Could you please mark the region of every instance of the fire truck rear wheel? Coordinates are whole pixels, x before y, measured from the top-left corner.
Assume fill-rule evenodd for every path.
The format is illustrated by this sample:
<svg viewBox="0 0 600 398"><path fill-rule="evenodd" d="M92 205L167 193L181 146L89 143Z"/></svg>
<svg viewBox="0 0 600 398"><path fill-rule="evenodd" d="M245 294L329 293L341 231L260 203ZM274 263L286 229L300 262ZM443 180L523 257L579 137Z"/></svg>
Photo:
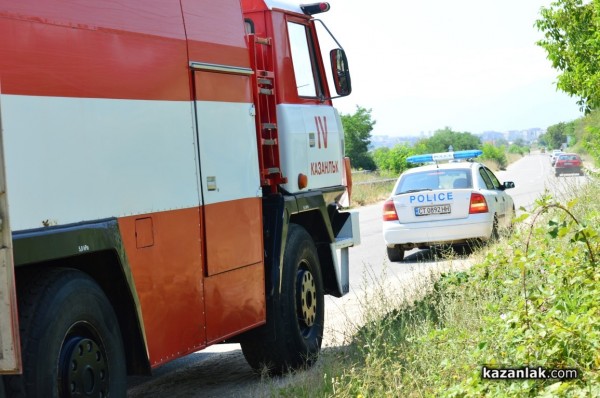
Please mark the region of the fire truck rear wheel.
<svg viewBox="0 0 600 398"><path fill-rule="evenodd" d="M124 351L119 327L116 316L105 294L95 281L83 272L70 269L55 269L40 273L19 289L19 309L23 364L23 376L8 377L8 397L54 397L58 398L86 396L103 397L118 397L126 395L126 373Z"/></svg>
<svg viewBox="0 0 600 398"><path fill-rule="evenodd" d="M251 335L242 342L242 348L245 358L254 369L275 374L306 366L311 366L316 360L320 350L322 340L324 323L324 291L321 271L316 248L312 238L303 227L291 223L288 230L288 238L285 251L281 289L267 306L267 324L261 328L258 334Z"/></svg>

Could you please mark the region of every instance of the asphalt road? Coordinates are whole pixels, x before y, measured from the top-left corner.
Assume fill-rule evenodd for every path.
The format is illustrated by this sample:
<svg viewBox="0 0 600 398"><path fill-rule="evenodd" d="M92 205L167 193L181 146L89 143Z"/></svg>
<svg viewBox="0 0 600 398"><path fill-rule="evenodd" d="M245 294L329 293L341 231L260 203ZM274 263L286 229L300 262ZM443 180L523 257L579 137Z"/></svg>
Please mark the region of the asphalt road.
<svg viewBox="0 0 600 398"><path fill-rule="evenodd" d="M346 344L348 337L370 316L364 310L370 301L382 299L377 295L384 291L387 297L396 300L422 293L431 275L453 269L468 267L470 263L468 253L450 260L443 260L442 254L426 250L414 250L406 253L405 262L392 264L388 263L382 238L381 215L381 203L360 208L361 245L350 250L350 267L351 293L340 299L327 297L324 349L329 349ZM225 344L211 347L156 369L152 377L133 377L129 379L128 398L170 397L229 397L270 396L270 389L286 384L289 380L285 378L261 382L261 378L253 373L245 361L238 344ZM554 177L548 154L531 154L509 166L507 170L496 173L500 181L513 181L517 187L509 191L517 208L523 207L530 210L539 196L546 190L560 199L575 192L588 179L577 176Z"/></svg>

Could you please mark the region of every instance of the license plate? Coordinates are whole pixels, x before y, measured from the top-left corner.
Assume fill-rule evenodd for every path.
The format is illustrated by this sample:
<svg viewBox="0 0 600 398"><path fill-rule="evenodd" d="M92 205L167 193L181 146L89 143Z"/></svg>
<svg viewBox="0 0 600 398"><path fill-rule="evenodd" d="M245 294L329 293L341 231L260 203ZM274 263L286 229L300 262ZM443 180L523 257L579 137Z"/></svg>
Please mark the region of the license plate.
<svg viewBox="0 0 600 398"><path fill-rule="evenodd" d="M565 162L564 165L567 166L571 166L574 164L570 162Z"/></svg>
<svg viewBox="0 0 600 398"><path fill-rule="evenodd" d="M451 204L446 204L444 205L440 205L426 206L416 207L414 208L415 216L424 216L438 214L447 214L451 213Z"/></svg>

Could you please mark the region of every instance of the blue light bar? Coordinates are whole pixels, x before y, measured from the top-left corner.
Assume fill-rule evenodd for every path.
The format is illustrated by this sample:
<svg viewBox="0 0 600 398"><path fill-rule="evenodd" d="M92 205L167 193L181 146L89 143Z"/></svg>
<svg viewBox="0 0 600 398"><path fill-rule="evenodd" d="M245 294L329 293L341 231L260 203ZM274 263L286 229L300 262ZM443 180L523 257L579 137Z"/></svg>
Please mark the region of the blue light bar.
<svg viewBox="0 0 600 398"><path fill-rule="evenodd" d="M464 151L448 152L438 153L432 154L414 155L407 158L407 162L412 163L423 163L445 161L463 159L468 159L477 157L482 154L482 150L462 150Z"/></svg>

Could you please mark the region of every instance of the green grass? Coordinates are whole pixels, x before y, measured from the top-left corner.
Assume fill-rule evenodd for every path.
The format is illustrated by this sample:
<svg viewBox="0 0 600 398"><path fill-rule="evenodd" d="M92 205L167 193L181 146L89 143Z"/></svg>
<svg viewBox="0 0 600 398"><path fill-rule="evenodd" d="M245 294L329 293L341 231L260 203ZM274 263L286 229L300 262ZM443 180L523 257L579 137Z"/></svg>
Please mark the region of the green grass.
<svg viewBox="0 0 600 398"><path fill-rule="evenodd" d="M560 204L548 197L541 198L533 213L522 217L513 235L475 254L476 263L471 269L410 283L414 291L430 289L427 295L414 301L390 293L386 279L380 282L374 294L361 300L365 324L340 348L325 350L315 368L302 372L286 386L271 386L270 396L343 397L600 397L600 237L598 232L600 223L600 183L596 179L578 192L576 200ZM581 373L578 380L535 380L493 381L481 379L482 365L493 367L518 367L575 368Z"/></svg>

